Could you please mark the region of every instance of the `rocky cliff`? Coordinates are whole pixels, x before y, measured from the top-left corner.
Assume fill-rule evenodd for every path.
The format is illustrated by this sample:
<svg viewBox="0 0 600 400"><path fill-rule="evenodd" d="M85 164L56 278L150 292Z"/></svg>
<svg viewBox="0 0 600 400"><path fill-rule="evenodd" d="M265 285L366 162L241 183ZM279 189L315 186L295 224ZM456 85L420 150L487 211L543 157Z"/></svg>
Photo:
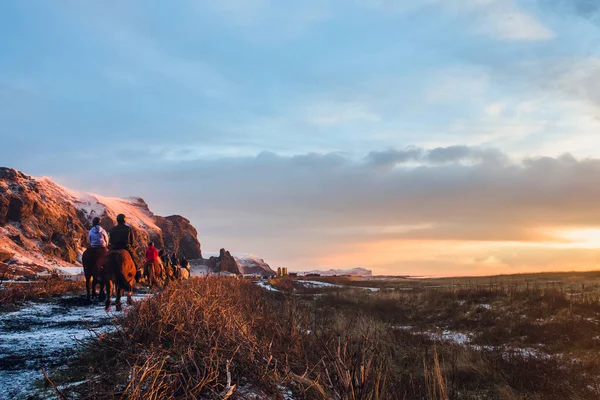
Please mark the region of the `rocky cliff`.
<svg viewBox="0 0 600 400"><path fill-rule="evenodd" d="M197 237L197 232L188 219L178 215L174 215L166 217L155 216L155 222L162 232L162 237L165 245L168 249L184 256L188 259L192 259L201 258L201 249Z"/></svg>
<svg viewBox="0 0 600 400"><path fill-rule="evenodd" d="M141 259L148 240L154 241L159 248L165 247L170 251L179 252L190 259L202 257L196 229L183 217L175 215L167 217L155 216L150 210L146 202L140 198L125 199L105 197L89 193L79 193L71 191L46 178L36 178L10 168L0 168L0 275L8 270L19 275L42 272L55 268L67 268L77 262L78 256L87 245L87 233L95 216L101 218L101 225L109 231L116 223L116 216L120 213L127 215L127 222L135 231L138 247L138 255Z"/></svg>

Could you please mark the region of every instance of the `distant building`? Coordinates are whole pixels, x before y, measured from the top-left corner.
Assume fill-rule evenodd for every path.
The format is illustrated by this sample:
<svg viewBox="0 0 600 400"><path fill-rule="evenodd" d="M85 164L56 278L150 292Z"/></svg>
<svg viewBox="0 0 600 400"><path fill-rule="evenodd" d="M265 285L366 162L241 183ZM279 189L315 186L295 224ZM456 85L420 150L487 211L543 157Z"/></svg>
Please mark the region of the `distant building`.
<svg viewBox="0 0 600 400"><path fill-rule="evenodd" d="M305 275L307 277L319 277L322 275L318 273L310 273Z"/></svg>
<svg viewBox="0 0 600 400"><path fill-rule="evenodd" d="M297 277L298 275L298 273L292 272L291 271L288 275L291 277Z"/></svg>

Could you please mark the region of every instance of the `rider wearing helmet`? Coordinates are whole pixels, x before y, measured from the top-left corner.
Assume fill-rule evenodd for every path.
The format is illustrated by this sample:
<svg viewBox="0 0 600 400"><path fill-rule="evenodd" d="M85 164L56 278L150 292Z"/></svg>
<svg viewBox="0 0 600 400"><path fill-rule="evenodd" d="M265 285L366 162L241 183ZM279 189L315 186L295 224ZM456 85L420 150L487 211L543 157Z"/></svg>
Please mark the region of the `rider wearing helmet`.
<svg viewBox="0 0 600 400"><path fill-rule="evenodd" d="M135 237L133 229L128 225L126 225L126 216L120 213L117 217L117 225L110 231L110 240L111 250L126 250L129 252L137 270L136 277L137 281L141 276L141 272L136 261L135 250Z"/></svg>

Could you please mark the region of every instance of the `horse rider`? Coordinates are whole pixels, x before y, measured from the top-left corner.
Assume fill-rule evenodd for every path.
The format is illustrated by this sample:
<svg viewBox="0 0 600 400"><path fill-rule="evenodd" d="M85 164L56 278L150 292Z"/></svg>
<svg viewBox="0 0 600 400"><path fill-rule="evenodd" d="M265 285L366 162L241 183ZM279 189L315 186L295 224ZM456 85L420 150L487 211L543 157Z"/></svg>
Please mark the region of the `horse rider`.
<svg viewBox="0 0 600 400"><path fill-rule="evenodd" d="M88 236L88 240L92 248L97 249L102 249L106 252L109 243L109 239L108 234L100 225L100 217L95 217L92 222L92 227L89 232Z"/></svg>
<svg viewBox="0 0 600 400"><path fill-rule="evenodd" d="M131 256L136 268L136 282L141 278L141 271L136 260L135 251L135 237L133 229L128 225L126 225L126 216L120 213L117 217L117 225L110 231L110 240L111 250L127 250Z"/></svg>
<svg viewBox="0 0 600 400"><path fill-rule="evenodd" d="M162 269L162 263L159 257L159 253L152 241L149 241L147 249L145 255L146 266L145 267L146 276L150 277L149 276L149 268L153 268L153 264L158 263L161 267L161 271ZM161 274L165 273L162 270Z"/></svg>
<svg viewBox="0 0 600 400"><path fill-rule="evenodd" d="M188 272L190 272L190 268L189 263L185 256L183 255L182 254L179 260L180 262L180 267L188 270Z"/></svg>

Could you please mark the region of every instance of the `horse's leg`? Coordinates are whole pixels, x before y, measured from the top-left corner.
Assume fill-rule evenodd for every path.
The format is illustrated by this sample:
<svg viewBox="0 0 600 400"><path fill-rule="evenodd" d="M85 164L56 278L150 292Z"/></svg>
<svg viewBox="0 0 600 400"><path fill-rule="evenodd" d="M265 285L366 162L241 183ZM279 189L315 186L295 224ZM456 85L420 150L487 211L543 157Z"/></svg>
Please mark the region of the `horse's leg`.
<svg viewBox="0 0 600 400"><path fill-rule="evenodd" d="M107 280L105 284L106 284L106 294L107 296L105 306L105 310L108 312L110 308L111 304L111 296L112 282L109 280Z"/></svg>
<svg viewBox="0 0 600 400"><path fill-rule="evenodd" d="M154 265L149 263L147 265L148 280L148 284L150 288L150 289L154 286L156 277L155 276Z"/></svg>
<svg viewBox="0 0 600 400"><path fill-rule="evenodd" d="M121 297L123 289L119 284L115 284L116 292L116 302L115 304L117 312L122 310Z"/></svg>
<svg viewBox="0 0 600 400"><path fill-rule="evenodd" d="M103 301L104 301L106 297L105 288L106 284L102 281L100 281L99 284L100 287L99 290L98 300ZM95 279L94 282L96 281Z"/></svg>
<svg viewBox="0 0 600 400"><path fill-rule="evenodd" d="M132 295L133 285L130 285L130 286L127 292L127 304L131 306L132 305L133 305Z"/></svg>
<svg viewBox="0 0 600 400"><path fill-rule="evenodd" d="M91 303L91 281L92 277L91 276L87 276L85 277L86 281L86 295L87 301Z"/></svg>
<svg viewBox="0 0 600 400"><path fill-rule="evenodd" d="M96 299L97 295L96 290L97 283L97 279L93 276L91 276L91 297L92 299Z"/></svg>

